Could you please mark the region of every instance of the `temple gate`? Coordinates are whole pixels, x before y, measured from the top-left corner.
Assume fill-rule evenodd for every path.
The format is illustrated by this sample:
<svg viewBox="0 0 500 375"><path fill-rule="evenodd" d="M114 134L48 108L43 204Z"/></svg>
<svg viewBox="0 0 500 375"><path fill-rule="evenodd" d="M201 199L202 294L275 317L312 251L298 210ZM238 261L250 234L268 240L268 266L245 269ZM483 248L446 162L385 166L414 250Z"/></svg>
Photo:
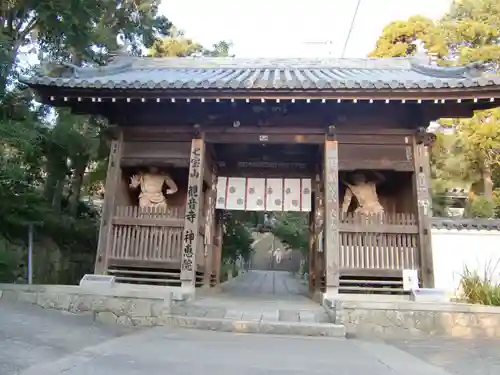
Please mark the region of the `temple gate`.
<svg viewBox="0 0 500 375"><path fill-rule="evenodd" d="M500 92L499 77L486 77L477 66L446 68L436 66L425 56L392 59L288 60L249 60L214 58L138 58L120 55L107 66L97 68L61 66L49 73L23 79L35 89L44 103L69 107L76 113L103 115L110 121L112 139L95 272L117 275L117 281L182 286L189 288L214 286L219 282L222 239L221 209L292 210L310 212L309 281L311 293L366 292L397 292L402 290L402 269L417 269L422 286L433 287L433 270L429 224L430 214L428 148L434 137L425 130L430 121L445 117L470 117L474 110L494 107Z"/></svg>

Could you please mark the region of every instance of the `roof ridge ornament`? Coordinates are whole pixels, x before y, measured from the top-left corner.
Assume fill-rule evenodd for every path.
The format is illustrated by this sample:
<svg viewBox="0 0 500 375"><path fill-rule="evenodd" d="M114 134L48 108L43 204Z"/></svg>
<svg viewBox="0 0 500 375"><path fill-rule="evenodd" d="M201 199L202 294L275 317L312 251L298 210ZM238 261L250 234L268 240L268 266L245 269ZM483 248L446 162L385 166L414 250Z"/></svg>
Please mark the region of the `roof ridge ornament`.
<svg viewBox="0 0 500 375"><path fill-rule="evenodd" d="M110 58L108 64L96 67L83 67L67 66L73 69L73 74L75 78L88 78L112 75L128 71L132 68L134 58L128 53L131 43L122 36L118 34L117 39L117 48L113 51L109 51Z"/></svg>
<svg viewBox="0 0 500 375"><path fill-rule="evenodd" d="M410 63L414 71L426 75L437 78L450 79L476 78L480 78L490 69L488 65L480 61L471 63L464 66L447 67L437 66L437 54L429 52L424 43L421 39L417 39L412 43L416 48L416 53L412 56L409 57Z"/></svg>
<svg viewBox="0 0 500 375"><path fill-rule="evenodd" d="M129 52L129 47L131 47L131 43L122 35L117 35L116 39L116 43L117 47L115 50L109 52L110 58L110 62L113 63L122 62L125 60L129 60L133 57Z"/></svg>
<svg viewBox="0 0 500 375"><path fill-rule="evenodd" d="M425 47L425 43L424 41L420 39L416 39L416 40L411 43L411 44L415 46L415 54L411 57L415 60L417 60L423 63L428 63L425 65L430 65L431 62L428 49Z"/></svg>

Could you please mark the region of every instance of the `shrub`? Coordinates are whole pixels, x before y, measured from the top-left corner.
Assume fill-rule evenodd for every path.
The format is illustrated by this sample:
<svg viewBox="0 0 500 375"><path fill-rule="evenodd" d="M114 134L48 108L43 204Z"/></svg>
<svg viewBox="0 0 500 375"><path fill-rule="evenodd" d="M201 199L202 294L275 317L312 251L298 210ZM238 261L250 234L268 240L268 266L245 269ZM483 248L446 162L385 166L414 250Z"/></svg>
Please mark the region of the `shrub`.
<svg viewBox="0 0 500 375"><path fill-rule="evenodd" d="M483 196L478 196L471 202L470 209L470 216L477 218L492 218L495 212L495 208L494 203Z"/></svg>
<svg viewBox="0 0 500 375"><path fill-rule="evenodd" d="M4 238L0 236L0 282L15 282L19 280L24 278L26 274L26 268L24 267L23 256L23 250L20 246L16 246L11 243Z"/></svg>
<svg viewBox="0 0 500 375"><path fill-rule="evenodd" d="M488 275L487 271L482 278L477 272L472 272L466 267L462 276L460 284L465 301L469 303L496 306L500 306L500 285L494 283Z"/></svg>

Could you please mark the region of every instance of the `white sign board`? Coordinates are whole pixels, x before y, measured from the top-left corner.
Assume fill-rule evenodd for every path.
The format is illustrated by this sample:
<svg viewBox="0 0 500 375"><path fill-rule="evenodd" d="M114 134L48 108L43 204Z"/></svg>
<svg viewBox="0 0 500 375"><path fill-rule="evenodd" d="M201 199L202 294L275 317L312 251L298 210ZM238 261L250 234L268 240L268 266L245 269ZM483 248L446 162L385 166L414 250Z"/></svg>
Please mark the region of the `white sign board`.
<svg viewBox="0 0 500 375"><path fill-rule="evenodd" d="M403 277L403 290L406 291L411 291L419 288L419 285L418 270L409 269L405 269L402 271Z"/></svg>
<svg viewBox="0 0 500 375"><path fill-rule="evenodd" d="M90 286L110 286L108 287L114 286L115 282L115 276L107 275L106 275L85 274L80 281L80 285L81 287Z"/></svg>

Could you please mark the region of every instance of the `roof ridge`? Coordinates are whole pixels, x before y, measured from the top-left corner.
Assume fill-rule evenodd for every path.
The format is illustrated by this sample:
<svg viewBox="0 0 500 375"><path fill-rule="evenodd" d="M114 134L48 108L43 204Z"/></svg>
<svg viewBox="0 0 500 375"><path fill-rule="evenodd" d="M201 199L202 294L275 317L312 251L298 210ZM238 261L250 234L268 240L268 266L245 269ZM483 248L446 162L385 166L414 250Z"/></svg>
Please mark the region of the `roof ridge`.
<svg viewBox="0 0 500 375"><path fill-rule="evenodd" d="M407 57L399 58L249 58L227 57L169 57L165 58L149 57L144 58L136 57L132 57L134 70L144 66L151 67L176 68L192 68L205 69L212 68L267 69L285 68L294 69L319 69L323 68L328 69L336 68L351 69L411 69L411 63Z"/></svg>

